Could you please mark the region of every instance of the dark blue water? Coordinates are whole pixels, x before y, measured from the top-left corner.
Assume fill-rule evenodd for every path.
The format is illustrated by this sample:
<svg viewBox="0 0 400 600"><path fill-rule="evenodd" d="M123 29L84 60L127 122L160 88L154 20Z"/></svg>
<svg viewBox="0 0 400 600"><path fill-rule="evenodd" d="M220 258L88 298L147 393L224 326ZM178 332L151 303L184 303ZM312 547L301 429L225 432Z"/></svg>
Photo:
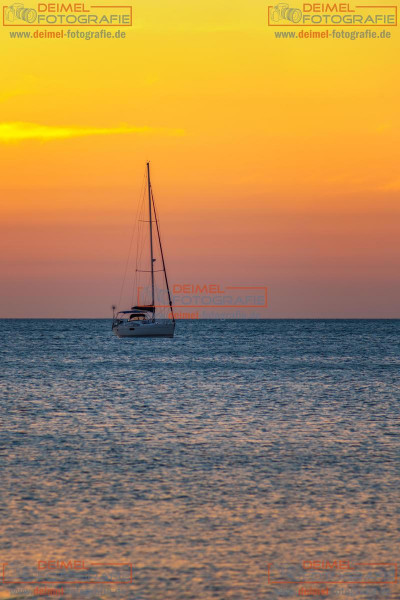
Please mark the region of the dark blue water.
<svg viewBox="0 0 400 600"><path fill-rule="evenodd" d="M1 328L0 563L6 563L4 581L0 580L0 598L25 598L35 596L35 581L86 581L52 586L71 598L105 598L157 600L298 598L303 584L284 582L306 580L329 581L329 598L400 598L398 585L380 581L393 581L399 557L400 392L399 349L400 321L357 320L179 321L174 339L118 339L112 336L110 320L2 320ZM303 561L340 561L350 561L319 569ZM53 567L48 560L85 561L82 572L79 564ZM341 585L344 579L373 583ZM96 583L129 581L132 564L132 583Z"/></svg>

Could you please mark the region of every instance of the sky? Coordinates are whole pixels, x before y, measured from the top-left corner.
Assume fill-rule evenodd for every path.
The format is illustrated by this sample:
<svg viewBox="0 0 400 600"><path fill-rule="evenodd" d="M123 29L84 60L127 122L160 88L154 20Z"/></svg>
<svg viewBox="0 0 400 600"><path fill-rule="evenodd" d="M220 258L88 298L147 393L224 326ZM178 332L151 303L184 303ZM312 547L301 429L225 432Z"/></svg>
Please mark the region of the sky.
<svg viewBox="0 0 400 600"><path fill-rule="evenodd" d="M126 39L11 39L9 27L0 27L2 62L0 77L0 317L108 317L119 295L136 208L142 187L146 161L151 161L153 187L160 218L170 284L217 284L221 286L268 287L268 306L256 314L268 318L399 318L400 295L399 272L399 89L398 64L400 32L393 26L390 39L277 39L266 21L267 4L259 0L139 0L133 4L133 26L126 29ZM242 317L255 315L243 307Z"/></svg>

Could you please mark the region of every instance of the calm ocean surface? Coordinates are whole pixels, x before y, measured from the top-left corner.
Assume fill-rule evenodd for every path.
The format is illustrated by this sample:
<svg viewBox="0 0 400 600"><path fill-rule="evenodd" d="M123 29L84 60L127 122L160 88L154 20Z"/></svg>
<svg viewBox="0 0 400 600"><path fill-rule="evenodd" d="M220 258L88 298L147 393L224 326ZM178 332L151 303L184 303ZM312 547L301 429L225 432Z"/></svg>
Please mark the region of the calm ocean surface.
<svg viewBox="0 0 400 600"><path fill-rule="evenodd" d="M400 321L314 320L178 321L175 339L117 339L111 333L111 320L2 320L1 324L0 563L5 563L5 581L128 581L132 564L133 584L54 584L67 598L169 600L255 600L298 597L303 585L286 581L336 581L328 585L330 598L400 598L397 584L379 585L376 581L394 581L394 563L400 562L400 396L399 343ZM35 594L33 583L4 584L0 578L0 598L28 598ZM86 571L46 568L38 570L38 560L85 561ZM350 569L304 569L303 561L350 561ZM376 582L362 585L339 585L346 578ZM324 584L308 584L303 587L324 588ZM363 563L392 563L383 567Z"/></svg>

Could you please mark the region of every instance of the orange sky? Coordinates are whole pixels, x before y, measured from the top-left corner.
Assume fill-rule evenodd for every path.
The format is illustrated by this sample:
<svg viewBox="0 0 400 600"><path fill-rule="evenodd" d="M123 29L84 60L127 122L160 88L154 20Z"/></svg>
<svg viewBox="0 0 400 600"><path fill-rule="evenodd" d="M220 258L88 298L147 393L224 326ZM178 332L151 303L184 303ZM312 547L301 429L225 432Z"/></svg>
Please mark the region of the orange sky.
<svg viewBox="0 0 400 600"><path fill-rule="evenodd" d="M398 64L400 32L394 27L390 40L277 40L265 22L266 4L260 1L194 0L140 0L134 4L134 25L124 40L10 40L8 28L1 27L2 62L0 92L0 154L1 188L0 261L2 288L0 311L1 317L109 317L109 307L118 297L133 218L147 160L151 160L155 195L159 210L171 283L217 283L242 286L267 285L270 305L260 317L397 317L400 303L398 282L399 248L399 89Z"/></svg>

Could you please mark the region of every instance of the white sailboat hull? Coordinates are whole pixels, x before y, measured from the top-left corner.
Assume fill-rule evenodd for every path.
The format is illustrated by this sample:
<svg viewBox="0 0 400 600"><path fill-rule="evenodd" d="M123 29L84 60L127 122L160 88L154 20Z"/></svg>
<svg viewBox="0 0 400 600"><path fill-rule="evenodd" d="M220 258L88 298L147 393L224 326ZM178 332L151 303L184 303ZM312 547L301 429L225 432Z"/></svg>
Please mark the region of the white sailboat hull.
<svg viewBox="0 0 400 600"><path fill-rule="evenodd" d="M113 326L113 330L116 335L121 338L124 337L167 337L172 338L174 337L175 323L171 322L167 323L157 322L149 322L145 323L139 322L124 322Z"/></svg>

